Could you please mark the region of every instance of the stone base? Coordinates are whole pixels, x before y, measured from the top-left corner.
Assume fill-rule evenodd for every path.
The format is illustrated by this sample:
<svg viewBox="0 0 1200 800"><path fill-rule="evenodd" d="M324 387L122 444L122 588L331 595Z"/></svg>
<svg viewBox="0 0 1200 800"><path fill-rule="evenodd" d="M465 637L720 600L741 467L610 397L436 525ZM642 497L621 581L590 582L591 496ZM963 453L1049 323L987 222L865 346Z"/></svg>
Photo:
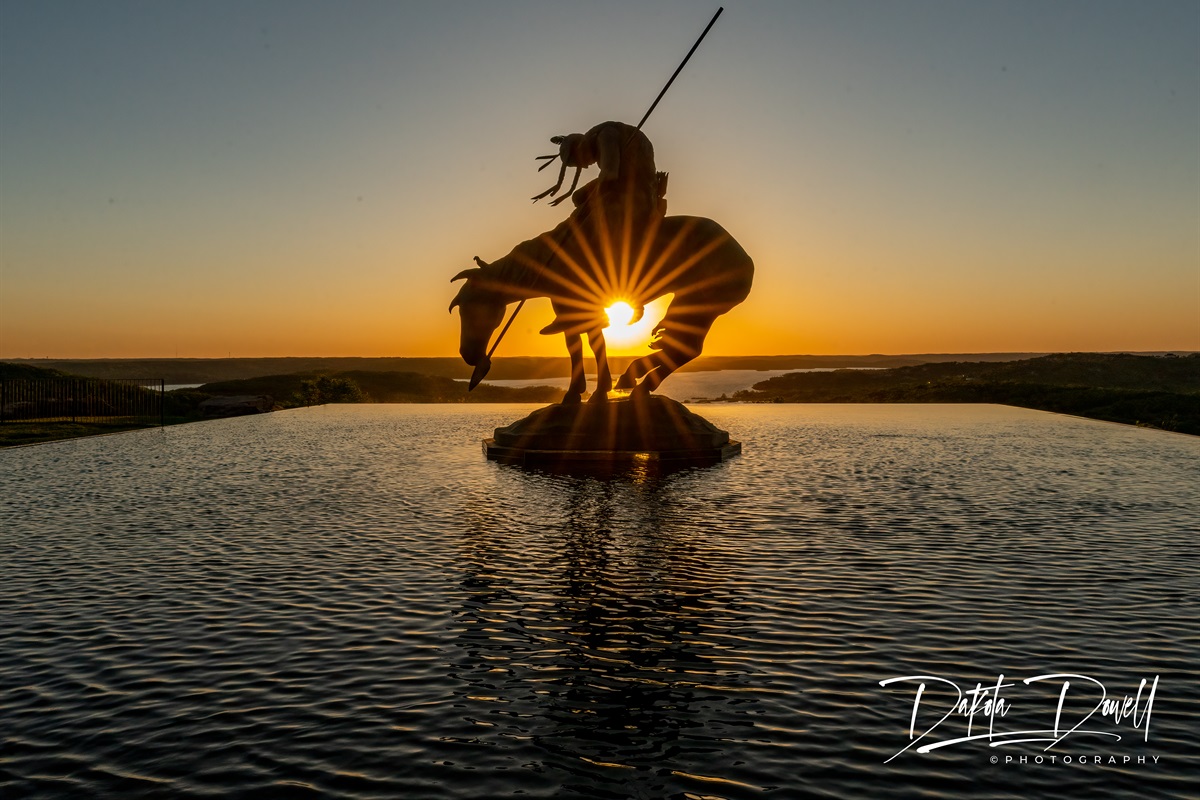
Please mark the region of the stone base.
<svg viewBox="0 0 1200 800"><path fill-rule="evenodd" d="M577 465L585 468L649 463L688 466L713 464L740 454L741 443L730 440L729 435L676 401L660 396L653 395L610 400L606 402L547 406L512 424L495 430L494 437L483 442L486 458L506 463L558 467Z"/></svg>

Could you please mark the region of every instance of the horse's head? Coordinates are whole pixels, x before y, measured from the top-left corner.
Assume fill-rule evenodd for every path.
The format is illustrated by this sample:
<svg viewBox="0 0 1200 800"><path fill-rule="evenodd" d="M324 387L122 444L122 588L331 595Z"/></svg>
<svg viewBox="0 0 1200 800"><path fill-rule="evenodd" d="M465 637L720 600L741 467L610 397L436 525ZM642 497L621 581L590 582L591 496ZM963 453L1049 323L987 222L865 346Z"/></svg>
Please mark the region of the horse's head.
<svg viewBox="0 0 1200 800"><path fill-rule="evenodd" d="M471 379L470 388L474 388L488 372L491 366L487 351L492 334L501 324L506 306L505 300L502 294L489 286L484 276L484 268L478 267L465 270L457 274L451 281L466 280L448 307L451 312L457 307L460 315L460 355L468 365L476 367Z"/></svg>

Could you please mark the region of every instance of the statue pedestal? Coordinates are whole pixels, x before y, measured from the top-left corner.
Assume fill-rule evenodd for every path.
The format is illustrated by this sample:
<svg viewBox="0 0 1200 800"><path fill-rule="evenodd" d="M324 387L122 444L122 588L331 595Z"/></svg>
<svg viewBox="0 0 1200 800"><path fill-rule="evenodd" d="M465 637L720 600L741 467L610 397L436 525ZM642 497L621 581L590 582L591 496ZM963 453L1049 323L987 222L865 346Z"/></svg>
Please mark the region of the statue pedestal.
<svg viewBox="0 0 1200 800"><path fill-rule="evenodd" d="M512 424L495 430L494 437L483 442L486 458L504 463L536 466L565 467L620 466L653 461L663 465L701 466L719 462L741 453L741 442L731 441L728 434L674 400L655 395L610 400L606 402L547 406Z"/></svg>

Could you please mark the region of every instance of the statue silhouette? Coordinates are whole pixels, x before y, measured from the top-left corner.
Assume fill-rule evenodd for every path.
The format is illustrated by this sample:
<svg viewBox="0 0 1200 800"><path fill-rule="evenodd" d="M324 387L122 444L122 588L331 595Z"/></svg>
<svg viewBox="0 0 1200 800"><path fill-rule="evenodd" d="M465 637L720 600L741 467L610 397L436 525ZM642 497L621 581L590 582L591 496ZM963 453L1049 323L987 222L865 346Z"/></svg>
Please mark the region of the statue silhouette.
<svg viewBox="0 0 1200 800"><path fill-rule="evenodd" d="M509 254L489 264L476 256L477 267L459 273L452 280L467 280L449 307L461 309L460 355L476 369L472 388L491 366L487 345L502 321L506 304L534 297L549 297L556 319L541 330L542 334L563 333L571 362L571 382L562 403L578 403L587 387L582 358L584 334L597 359L597 382L592 401L603 401L612 387L603 332L609 321L603 309L621 299L634 308L636 322L649 301L673 292L674 297L650 347L659 351L631 363L615 387L645 393L653 391L671 372L699 355L706 335L716 317L745 300L752 282L753 262L741 247L718 223L699 217L665 217L666 174L656 170L652 143L638 128L610 120L580 134L553 137L560 153L540 157L547 168L556 158L562 161L557 183L532 199L557 195L569 166L576 170L571 186L554 204L571 197L576 209L552 230L517 245ZM576 190L581 170L598 163L601 175Z"/></svg>
<svg viewBox="0 0 1200 800"><path fill-rule="evenodd" d="M714 320L747 298L753 279L753 261L718 223L702 217L666 216L666 174L656 170L652 145L640 129L723 11L719 8L636 127L610 120L585 132L551 138L559 152L540 157L542 170L561 158L557 182L532 200L559 195L568 168L576 169L569 189L550 204L557 205L570 196L576 209L552 230L517 245L510 253L490 264L476 256L477 267L460 272L451 281L466 280L449 306L460 310L460 355L475 368L468 388L474 388L490 369L490 357L527 298L549 297L556 319L540 333L563 333L570 358L571 381L561 404L538 410L483 441L488 459L523 465L552 462L573 468L585 464L651 460L706 465L737 455L742 445L677 402L650 394L674 371L698 356ZM639 320L648 301L670 294L674 295L649 347L658 351L630 362L615 388L631 390L631 399L604 404L612 384L603 330L608 324L605 308L620 300L630 304ZM582 336L586 335L597 359L596 387L588 406L578 406L587 387L582 358ZM582 170L599 165L600 176L576 190ZM502 324L507 304L520 301L489 351L492 334Z"/></svg>

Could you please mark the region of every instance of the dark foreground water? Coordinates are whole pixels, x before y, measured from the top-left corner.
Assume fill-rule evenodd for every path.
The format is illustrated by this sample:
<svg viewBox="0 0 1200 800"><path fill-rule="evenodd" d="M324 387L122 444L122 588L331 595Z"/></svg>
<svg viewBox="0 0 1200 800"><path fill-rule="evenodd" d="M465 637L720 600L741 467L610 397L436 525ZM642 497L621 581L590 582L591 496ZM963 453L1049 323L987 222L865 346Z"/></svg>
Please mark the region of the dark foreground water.
<svg viewBox="0 0 1200 800"><path fill-rule="evenodd" d="M606 480L538 474L483 461L480 436L530 410L512 406L362 406L317 408L6 451L0 460L0 797L688 798L1057 797L1181 798L1194 796L1200 765L1200 627L1197 623L1200 439L995 406L701 406L698 410L745 442L744 456L713 468L658 477L637 473ZM976 739L918 753L916 747L967 736L968 707L938 723L961 691L993 686L1003 674L1002 706L978 704L971 734L993 732L1001 747ZM1066 734L1100 701L1101 684L1112 701L1055 746L1010 741ZM930 733L908 751L909 727Z"/></svg>

